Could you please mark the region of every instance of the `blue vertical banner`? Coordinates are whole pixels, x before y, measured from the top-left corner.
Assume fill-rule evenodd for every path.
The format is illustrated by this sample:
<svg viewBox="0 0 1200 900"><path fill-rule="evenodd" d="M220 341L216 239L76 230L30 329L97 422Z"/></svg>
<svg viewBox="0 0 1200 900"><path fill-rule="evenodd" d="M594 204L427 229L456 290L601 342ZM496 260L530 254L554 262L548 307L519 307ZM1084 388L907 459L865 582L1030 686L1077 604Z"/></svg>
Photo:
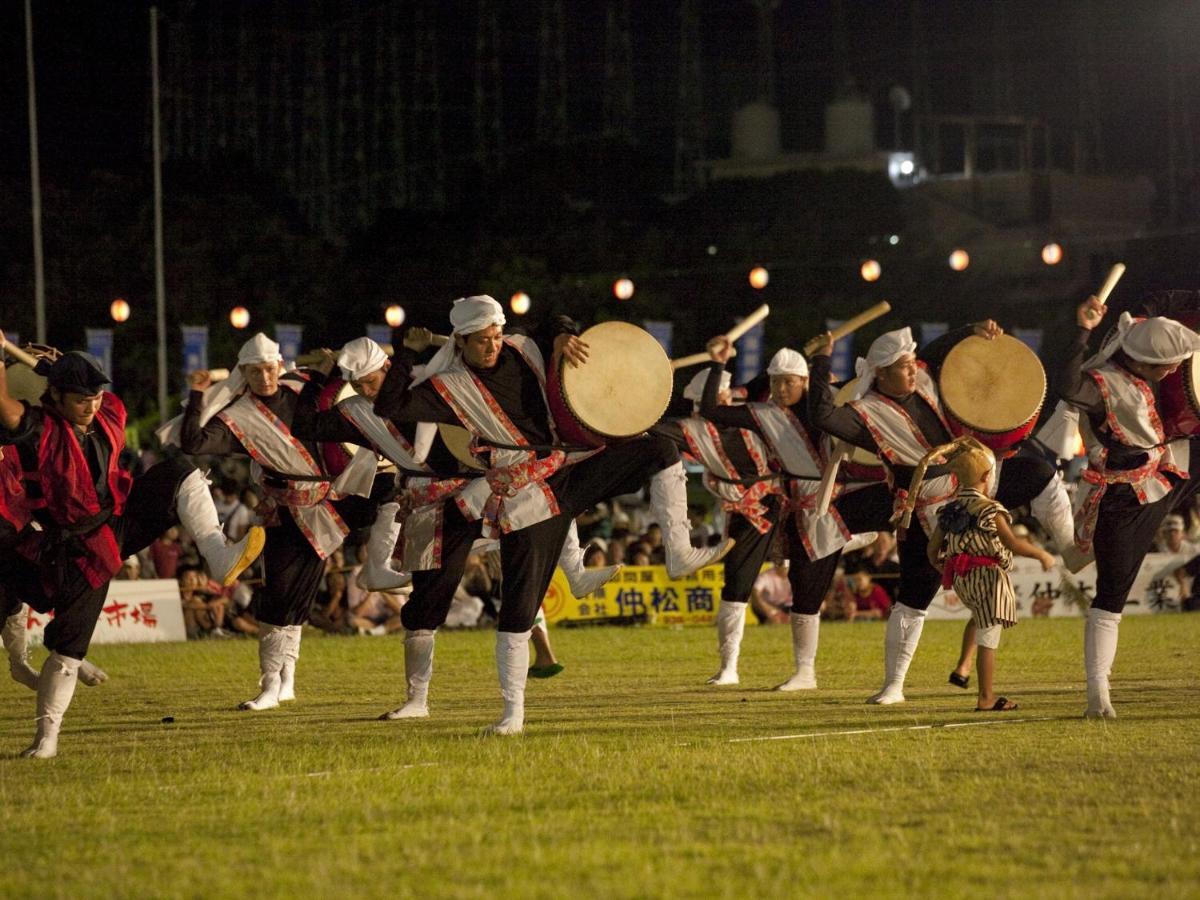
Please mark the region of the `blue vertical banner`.
<svg viewBox="0 0 1200 900"><path fill-rule="evenodd" d="M186 384L189 376L192 372L205 370L209 369L208 354L208 346L209 334L207 325L181 325L183 366L184 383Z"/></svg>
<svg viewBox="0 0 1200 900"><path fill-rule="evenodd" d="M662 320L643 320L643 328L660 343L668 357L672 356L673 333L673 322Z"/></svg>
<svg viewBox="0 0 1200 900"><path fill-rule="evenodd" d="M88 352L99 361L103 372L111 379L112 375L113 334L112 328L96 329L88 328L85 332L85 339Z"/></svg>
<svg viewBox="0 0 1200 900"><path fill-rule="evenodd" d="M382 346L392 343L392 330L390 326L385 324L366 324L366 336L371 340Z"/></svg>
<svg viewBox="0 0 1200 900"><path fill-rule="evenodd" d="M1039 328L1015 328L1011 331L1013 336L1028 346L1035 354L1039 354L1043 338L1043 329Z"/></svg>
<svg viewBox="0 0 1200 900"><path fill-rule="evenodd" d="M831 371L836 381L841 382L848 380L854 376L854 366L855 358L853 337L852 335L835 342L831 358ZM844 320L826 319L826 330L832 331L844 324Z"/></svg>
<svg viewBox="0 0 1200 900"><path fill-rule="evenodd" d="M736 379L735 384L743 385L759 374L763 367L763 355L765 330L764 323L761 322L748 331L737 341L736 372Z"/></svg>
<svg viewBox="0 0 1200 900"><path fill-rule="evenodd" d="M919 326L919 343L922 348L934 340L946 334L949 330L949 325L945 322L922 322Z"/></svg>
<svg viewBox="0 0 1200 900"><path fill-rule="evenodd" d="M300 353L303 330L303 325L276 323L274 329L276 342L280 345L280 351L285 363L293 363Z"/></svg>

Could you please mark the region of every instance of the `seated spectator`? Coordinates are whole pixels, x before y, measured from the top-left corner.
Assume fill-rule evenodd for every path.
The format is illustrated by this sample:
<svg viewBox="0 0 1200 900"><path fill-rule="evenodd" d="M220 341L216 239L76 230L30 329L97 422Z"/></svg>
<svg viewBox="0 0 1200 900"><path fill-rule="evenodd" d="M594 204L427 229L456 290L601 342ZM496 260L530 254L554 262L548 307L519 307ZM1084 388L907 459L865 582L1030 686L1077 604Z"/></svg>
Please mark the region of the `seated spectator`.
<svg viewBox="0 0 1200 900"><path fill-rule="evenodd" d="M167 579L177 579L180 560L184 551L180 538L179 528L171 527L150 545L149 553L156 577Z"/></svg>
<svg viewBox="0 0 1200 900"><path fill-rule="evenodd" d="M750 599L751 606L758 620L765 624L786 623L792 607L793 595L788 576L788 565L785 559L776 559L770 568L759 574L754 583Z"/></svg>
<svg viewBox="0 0 1200 900"><path fill-rule="evenodd" d="M205 636L230 637L223 627L229 601L223 594L220 586L211 581L201 568L188 566L180 569L178 577L185 627L189 640Z"/></svg>
<svg viewBox="0 0 1200 900"><path fill-rule="evenodd" d="M1156 536L1153 547L1155 552L1166 553L1186 557L1190 559L1200 554L1200 547L1186 538L1184 517L1173 513L1166 516Z"/></svg>
<svg viewBox="0 0 1200 900"><path fill-rule="evenodd" d="M259 633L258 623L251 610L253 595L251 587L245 583L240 581L224 589L229 601L226 613L226 627L232 632L257 637Z"/></svg>
<svg viewBox="0 0 1200 900"><path fill-rule="evenodd" d="M894 535L887 532L880 532L873 543L857 553L848 555L844 563L846 571L864 571L870 573L873 579L888 595L893 602L898 589L900 568Z"/></svg>
<svg viewBox="0 0 1200 900"><path fill-rule="evenodd" d="M310 620L315 627L332 634L352 633L356 630L350 620L347 603L347 580L346 575L348 568L345 563L345 549L340 547L325 560L324 584L310 613Z"/></svg>
<svg viewBox="0 0 1200 900"><path fill-rule="evenodd" d="M629 545L626 554L626 564L633 566L647 566L651 565L650 546L644 542L639 540Z"/></svg>
<svg viewBox="0 0 1200 900"><path fill-rule="evenodd" d="M136 555L131 555L123 560L122 566L114 577L115 580L138 580L141 576L141 563L139 559Z"/></svg>
<svg viewBox="0 0 1200 900"><path fill-rule="evenodd" d="M597 540L594 537L592 543L587 549L584 556L584 566L587 568L600 568L608 565L608 561L606 548L600 546Z"/></svg>
<svg viewBox="0 0 1200 900"><path fill-rule="evenodd" d="M857 614L857 601L849 585L843 570L839 568L822 603L820 614L823 619L853 621Z"/></svg>
<svg viewBox="0 0 1200 900"><path fill-rule="evenodd" d="M873 578L871 571L861 567L849 574L846 580L853 603L853 614L848 616L848 620L861 619L887 619L891 608L891 599L887 593Z"/></svg>
<svg viewBox="0 0 1200 900"><path fill-rule="evenodd" d="M358 563L344 579L347 616L347 621L359 634L382 635L404 629L399 615L407 595L396 592L370 591L359 586L357 577L367 557L367 548L365 544L359 546L356 552Z"/></svg>

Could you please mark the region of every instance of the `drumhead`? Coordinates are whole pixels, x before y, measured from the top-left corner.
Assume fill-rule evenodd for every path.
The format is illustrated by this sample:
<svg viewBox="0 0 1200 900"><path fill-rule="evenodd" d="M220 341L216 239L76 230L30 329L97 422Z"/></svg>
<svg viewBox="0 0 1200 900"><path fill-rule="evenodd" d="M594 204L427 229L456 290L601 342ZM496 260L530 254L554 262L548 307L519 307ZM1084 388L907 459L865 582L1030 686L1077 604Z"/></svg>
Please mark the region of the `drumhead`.
<svg viewBox="0 0 1200 900"><path fill-rule="evenodd" d="M991 340L972 335L955 345L943 361L939 381L942 400L948 411L962 424L974 430L999 434L1020 428L1038 415L1045 398L1047 385L1045 373L1039 358L1027 345L1012 336L1004 335Z"/></svg>
<svg viewBox="0 0 1200 900"><path fill-rule="evenodd" d="M442 441L453 456L465 466L473 470L485 471L486 467L469 451L472 440L470 432L461 426L439 423L438 430Z"/></svg>
<svg viewBox="0 0 1200 900"><path fill-rule="evenodd" d="M560 374L563 398L573 415L588 429L603 437L624 438L640 434L658 422L670 403L673 387L673 371L667 355L657 340L644 330L627 322L604 322L586 330L579 338L589 345L587 362L578 367L563 363Z"/></svg>
<svg viewBox="0 0 1200 900"><path fill-rule="evenodd" d="M882 466L882 462L878 455L859 447L853 447L850 458L850 462L865 466ZM835 405L842 406L849 402L854 396L858 383L858 378L854 378L841 387L835 394Z"/></svg>

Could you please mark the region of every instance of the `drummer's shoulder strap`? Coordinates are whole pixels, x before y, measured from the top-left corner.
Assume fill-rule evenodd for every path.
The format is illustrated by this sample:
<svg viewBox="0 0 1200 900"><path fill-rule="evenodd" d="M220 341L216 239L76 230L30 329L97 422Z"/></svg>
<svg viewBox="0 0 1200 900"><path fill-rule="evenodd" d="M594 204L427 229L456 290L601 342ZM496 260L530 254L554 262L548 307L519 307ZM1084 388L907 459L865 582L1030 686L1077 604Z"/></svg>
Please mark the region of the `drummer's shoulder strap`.
<svg viewBox="0 0 1200 900"><path fill-rule="evenodd" d="M1106 411L1105 424L1114 439L1125 446L1146 448L1162 444L1165 440L1165 433L1157 408L1152 389L1144 380L1128 374L1115 365L1107 364L1097 368L1085 370L1085 375L1091 377L1098 387L1103 399Z"/></svg>

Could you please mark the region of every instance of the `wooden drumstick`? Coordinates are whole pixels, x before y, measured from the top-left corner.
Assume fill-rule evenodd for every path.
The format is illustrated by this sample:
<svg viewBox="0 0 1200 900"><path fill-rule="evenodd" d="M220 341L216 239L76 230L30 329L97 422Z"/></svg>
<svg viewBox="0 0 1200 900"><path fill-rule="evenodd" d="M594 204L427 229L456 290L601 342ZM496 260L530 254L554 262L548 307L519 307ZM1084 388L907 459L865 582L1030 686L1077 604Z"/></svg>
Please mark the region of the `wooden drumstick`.
<svg viewBox="0 0 1200 900"><path fill-rule="evenodd" d="M731 345L770 314L769 305L763 304L728 331L724 336ZM701 352L678 358L671 361L672 369L678 369L706 362L711 360L710 354L706 352ZM737 355L736 347L730 353L731 358Z"/></svg>
<svg viewBox="0 0 1200 900"><path fill-rule="evenodd" d="M830 333L831 340L835 342L839 339L847 336L868 323L888 313L891 309L890 302L883 301L856 315L839 326ZM806 343L804 349L805 355L810 356L824 344L823 336L818 336Z"/></svg>
<svg viewBox="0 0 1200 900"><path fill-rule="evenodd" d="M1100 290L1096 295L1098 300L1101 304L1106 304L1108 298L1114 289L1116 285L1127 269L1124 263L1116 263L1111 269L1103 285Z"/></svg>
<svg viewBox="0 0 1200 900"><path fill-rule="evenodd" d="M208 371L210 381L214 383L228 379L230 375L230 370L227 368L217 368Z"/></svg>
<svg viewBox="0 0 1200 900"><path fill-rule="evenodd" d="M3 347L4 352L16 360L32 368L36 367L38 361L35 357L13 344L6 341Z"/></svg>

